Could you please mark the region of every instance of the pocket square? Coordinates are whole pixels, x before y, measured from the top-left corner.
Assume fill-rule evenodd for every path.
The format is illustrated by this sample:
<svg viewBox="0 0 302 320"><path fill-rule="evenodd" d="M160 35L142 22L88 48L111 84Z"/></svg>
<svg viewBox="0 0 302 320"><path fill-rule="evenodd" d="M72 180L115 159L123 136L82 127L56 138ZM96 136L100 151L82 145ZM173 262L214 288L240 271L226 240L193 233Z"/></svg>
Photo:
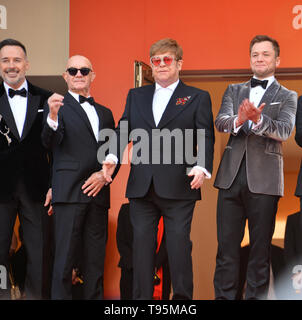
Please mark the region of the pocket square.
<svg viewBox="0 0 302 320"><path fill-rule="evenodd" d="M270 103L270 105L276 105L282 103L280 102L274 102Z"/></svg>
<svg viewBox="0 0 302 320"><path fill-rule="evenodd" d="M38 112L44 112L44 109L38 109Z"/></svg>

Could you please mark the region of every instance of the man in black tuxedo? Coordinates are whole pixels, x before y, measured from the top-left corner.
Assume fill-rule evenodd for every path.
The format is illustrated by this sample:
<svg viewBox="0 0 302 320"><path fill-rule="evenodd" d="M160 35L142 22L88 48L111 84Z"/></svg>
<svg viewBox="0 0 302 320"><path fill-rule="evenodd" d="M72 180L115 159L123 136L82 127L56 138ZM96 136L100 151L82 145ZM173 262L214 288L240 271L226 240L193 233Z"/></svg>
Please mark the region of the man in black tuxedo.
<svg viewBox="0 0 302 320"><path fill-rule="evenodd" d="M250 250L247 271L247 278L246 299L260 299L266 297L268 288L270 271L270 250L279 198L283 196L284 188L282 142L287 140L293 131L297 104L297 93L280 85L274 77L275 69L280 65L279 46L277 41L265 35L258 35L251 40L250 47L250 64L254 76L249 82L229 85L223 97L222 104L214 124L219 132L231 134L219 166L214 186L219 189L217 207L217 228L218 246L214 282L216 299L235 299L238 286L240 255L240 245L244 235L246 220L248 220L250 243Z"/></svg>
<svg viewBox="0 0 302 320"><path fill-rule="evenodd" d="M41 135L44 109L43 104L52 93L33 85L26 80L25 76L29 66L25 46L21 43L13 39L5 39L0 44L0 70L3 81L0 87L0 265L8 266L8 255L17 213L23 230L23 237L27 255L27 272L25 286L26 299L42 299L42 278L43 242L43 226L47 218L47 211L43 204L49 204L50 199L48 191L50 170L49 157L41 142Z"/></svg>
<svg viewBox="0 0 302 320"><path fill-rule="evenodd" d="M111 151L103 165L105 177L109 183L116 163L121 161L123 151L129 141L133 141L133 153L126 194L130 203L130 216L133 227L133 267L134 283L133 299L152 299L157 228L160 217L163 216L165 229L166 243L174 295L173 299L192 299L193 293L193 280L190 233L193 213L196 201L201 199L200 188L206 178L211 176L213 158L214 138L213 120L210 97L208 92L185 85L178 77L183 64L181 48L174 39L163 39L151 45L150 54L150 60L155 84L130 90L128 96L125 109L116 131L118 147L115 153ZM189 159L190 150L196 158Z"/></svg>
<svg viewBox="0 0 302 320"><path fill-rule="evenodd" d="M42 138L44 145L53 151L52 199L55 221L55 256L52 289L52 299L72 299L72 268L77 267L76 263L80 254L82 262L83 288L83 299L101 299L103 295L103 275L105 252L107 238L108 211L110 202L109 185L104 186L105 182L102 171L102 166L97 159L97 151L101 144L98 139L100 129L114 129L114 120L111 112L108 108L96 103L90 95L90 86L95 77L90 61L85 57L76 54L68 60L66 72L62 73L68 87L68 92L64 97L57 94L48 99L49 111L42 133ZM82 247L82 253L78 252Z"/></svg>

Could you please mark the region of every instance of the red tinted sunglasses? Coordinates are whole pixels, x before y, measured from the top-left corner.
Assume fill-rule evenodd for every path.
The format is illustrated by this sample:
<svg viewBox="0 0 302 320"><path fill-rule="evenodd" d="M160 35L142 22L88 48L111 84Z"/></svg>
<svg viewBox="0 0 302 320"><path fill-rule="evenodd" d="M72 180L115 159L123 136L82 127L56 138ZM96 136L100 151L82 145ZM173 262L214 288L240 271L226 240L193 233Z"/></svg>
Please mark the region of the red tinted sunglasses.
<svg viewBox="0 0 302 320"><path fill-rule="evenodd" d="M175 59L173 58L175 57L167 56L162 57L156 56L154 56L150 58L150 61L152 65L156 67L159 66L163 62L166 66L170 66Z"/></svg>

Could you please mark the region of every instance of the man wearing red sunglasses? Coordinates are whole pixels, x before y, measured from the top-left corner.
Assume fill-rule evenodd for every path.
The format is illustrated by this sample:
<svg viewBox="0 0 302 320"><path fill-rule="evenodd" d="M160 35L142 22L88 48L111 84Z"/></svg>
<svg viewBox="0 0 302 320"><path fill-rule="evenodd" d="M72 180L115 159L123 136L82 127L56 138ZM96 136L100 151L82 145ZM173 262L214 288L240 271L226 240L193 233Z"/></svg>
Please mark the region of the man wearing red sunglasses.
<svg viewBox="0 0 302 320"><path fill-rule="evenodd" d="M210 178L212 169L214 140L213 120L210 97L208 92L185 85L179 78L179 73L182 67L182 49L174 39L162 39L152 45L150 51L150 60L155 84L130 90L128 96L125 109L116 131L119 146L115 155L108 155L103 165L104 174L108 182L111 182L111 176L117 163L122 160L122 152L127 145L121 145L125 138L121 128L122 122L126 122L128 126L128 135L133 130L145 132L148 140L145 144L149 152L148 157L141 153L144 161L132 163L126 194L130 203L130 216L133 227L133 271L134 276L133 299L152 299L153 289L154 262L156 249L156 236L159 219L163 216L165 228L166 244L173 288L173 299L193 299L193 280L190 233L192 218L196 200L202 199L200 189L206 177ZM167 154L164 142L157 147L153 145L156 135L165 132L177 132L184 138L187 129L193 132L191 140L182 140L183 152L176 155L172 153L170 162L164 161ZM195 154L199 153L196 163L188 163L186 156L186 147L191 147ZM198 148L197 141L198 129L204 130L204 148ZM175 139L171 139L171 150L175 150L178 146ZM130 138L133 143L133 151L138 145L138 141ZM159 161L153 161L158 156Z"/></svg>

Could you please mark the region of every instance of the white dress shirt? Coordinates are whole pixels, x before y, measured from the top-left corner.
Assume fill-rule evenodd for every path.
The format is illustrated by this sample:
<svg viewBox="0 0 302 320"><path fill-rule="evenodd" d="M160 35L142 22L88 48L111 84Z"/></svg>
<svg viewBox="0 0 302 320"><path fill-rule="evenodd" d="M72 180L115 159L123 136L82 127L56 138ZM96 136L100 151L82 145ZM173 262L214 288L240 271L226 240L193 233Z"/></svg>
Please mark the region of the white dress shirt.
<svg viewBox="0 0 302 320"><path fill-rule="evenodd" d="M250 89L249 97L249 101L253 103L256 107L259 107L260 102L263 96L270 85L275 81L275 77L273 76L260 80L268 80L267 86L266 89L260 86L259 85ZM258 123L256 124L249 120L249 127L253 127L251 128L254 129L258 127L262 122L262 114L261 117ZM234 121L234 132L237 133L242 126L236 127L236 124L237 116ZM255 80L256 79L258 78L254 76Z"/></svg>
<svg viewBox="0 0 302 320"><path fill-rule="evenodd" d="M4 82L3 82L7 95L10 107L13 114L19 135L21 138L23 130L26 117L27 107L27 97L19 96L21 95L16 95L12 98L11 99L8 93L8 92L10 88L14 90L16 89L14 89ZM26 79L23 83L17 90L20 90L24 88L28 91L28 85Z"/></svg>
<svg viewBox="0 0 302 320"><path fill-rule="evenodd" d="M155 90L153 98L153 102L152 107L154 119L156 125L157 127L163 114L167 106L169 101L179 82L179 80L178 80L166 88L160 86L157 82L155 85Z"/></svg>
<svg viewBox="0 0 302 320"><path fill-rule="evenodd" d="M87 102L83 102L85 103L80 104L83 109L85 112L88 118L94 133L96 139L98 142L99 126L99 119L96 111L94 106ZM53 130L57 130L58 124L58 122L51 119L50 118L48 114L47 121L49 125ZM79 102L79 94L69 91L68 92Z"/></svg>

